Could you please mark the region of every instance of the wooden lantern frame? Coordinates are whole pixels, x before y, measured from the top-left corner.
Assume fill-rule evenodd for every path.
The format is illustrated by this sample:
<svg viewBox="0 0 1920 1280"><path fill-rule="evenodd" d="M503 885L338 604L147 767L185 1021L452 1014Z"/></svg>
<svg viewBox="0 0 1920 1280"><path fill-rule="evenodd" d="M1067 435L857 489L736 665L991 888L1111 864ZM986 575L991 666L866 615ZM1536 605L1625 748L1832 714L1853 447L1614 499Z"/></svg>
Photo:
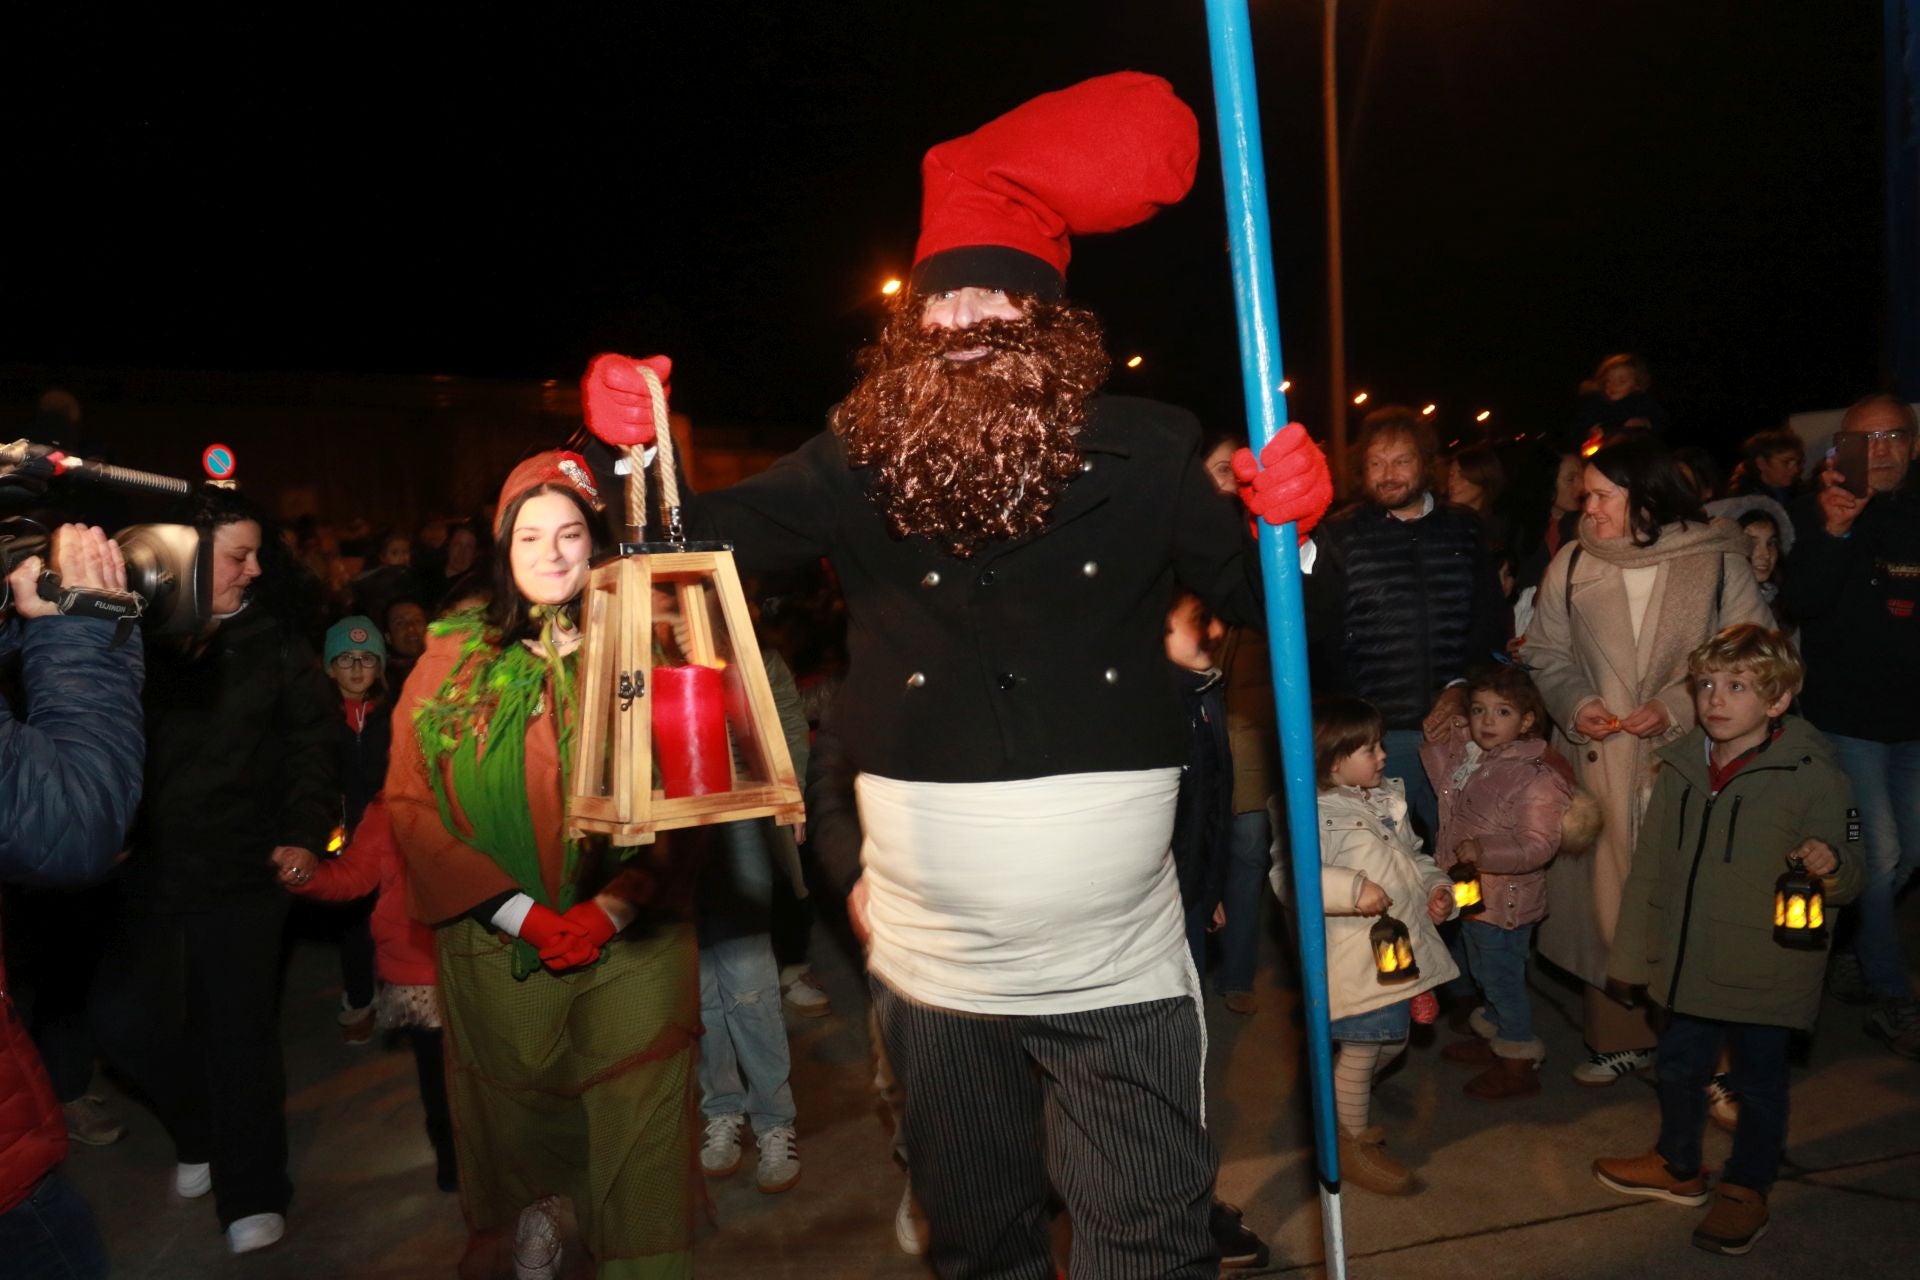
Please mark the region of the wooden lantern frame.
<svg viewBox="0 0 1920 1280"><path fill-rule="evenodd" d="M580 695L567 820L571 836L603 834L619 847L651 843L659 831L768 816L784 826L799 823L804 815L801 789L773 700L740 579L728 543L687 543L681 538L679 502L663 390L650 370L642 368L654 399L654 421L663 428L656 456L671 542L642 542L647 508L644 458L640 448L627 448L630 541L591 570L583 602ZM689 663L724 668L729 685L736 683L750 731L729 741L757 780L712 794L669 798L653 785L651 702L654 642L653 590L663 586L673 592L686 625L685 656ZM712 625L713 603L732 643L732 653L721 654Z"/></svg>

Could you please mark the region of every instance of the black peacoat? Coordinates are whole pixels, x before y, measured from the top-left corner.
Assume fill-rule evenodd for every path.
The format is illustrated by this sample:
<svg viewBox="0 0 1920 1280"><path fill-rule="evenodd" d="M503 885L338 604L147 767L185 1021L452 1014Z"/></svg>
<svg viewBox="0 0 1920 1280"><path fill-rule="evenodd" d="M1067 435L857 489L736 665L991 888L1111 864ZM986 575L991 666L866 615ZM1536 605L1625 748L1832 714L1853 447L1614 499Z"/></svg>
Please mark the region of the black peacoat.
<svg viewBox="0 0 1920 1280"><path fill-rule="evenodd" d="M754 478L687 502L690 533L731 542L743 572L766 572L828 558L847 597L850 669L836 700L834 719L857 769L908 781L975 782L1182 765L1186 754L1185 722L1174 668L1164 653L1165 616L1179 581L1232 623L1261 624L1257 560L1241 506L1216 492L1200 464L1198 422L1183 410L1144 399L1109 396L1096 399L1079 442L1084 460L1041 533L984 547L963 561L926 538L893 539L836 435L826 431Z"/></svg>

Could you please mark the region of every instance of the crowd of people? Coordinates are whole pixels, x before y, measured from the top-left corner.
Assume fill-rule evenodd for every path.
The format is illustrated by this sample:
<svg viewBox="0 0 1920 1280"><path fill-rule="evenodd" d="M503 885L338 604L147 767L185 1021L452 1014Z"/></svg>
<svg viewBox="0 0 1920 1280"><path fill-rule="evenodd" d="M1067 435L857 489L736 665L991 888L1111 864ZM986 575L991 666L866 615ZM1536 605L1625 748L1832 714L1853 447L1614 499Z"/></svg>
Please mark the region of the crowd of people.
<svg viewBox="0 0 1920 1280"><path fill-rule="evenodd" d="M45 1245L36 1275L105 1274L85 1208L52 1171L66 1140L111 1144L124 1126L91 1087L102 1062L166 1127L179 1197L208 1196L234 1253L270 1247L287 1231L290 1183L278 996L282 935L295 902L326 903L341 954L340 1034L349 1045L401 1037L414 1054L437 1186L458 1196L470 1233L462 1274L558 1275L565 1201L601 1277L687 1276L707 1179L734 1176L752 1139L758 1189L788 1194L803 1168L782 1005L801 1017L830 1012L808 963L815 897L841 898L869 978L876 1081L906 1178L894 1216L899 1245L945 1276L1052 1274L1050 1220L1070 1218L1074 1276L1203 1276L1268 1260L1260 1235L1214 1192L1218 1153L1203 1114L1206 984L1233 1015L1252 1014L1268 884L1288 903L1295 863L1319 862L1341 1164L1349 1183L1386 1196L1420 1189L1370 1109L1374 1084L1420 1024L1446 1020L1468 1095L1509 1106L1543 1089L1528 975L1545 963L1584 985L1582 1086L1654 1070L1661 1113L1652 1152L1595 1159L1603 1185L1707 1210L1693 1243L1737 1255L1759 1239L1786 1138L1789 1037L1810 1029L1823 992L1860 1006L1892 1052L1920 1059L1920 1015L1893 905L1920 860L1920 487L1912 406L1869 394L1839 424L1866 462L1813 468L1791 431L1754 435L1725 485L1660 408L1639 356L1605 360L1561 429L1442 452L1428 417L1389 405L1360 425L1349 503L1298 425L1253 452L1165 404L1099 393L1109 365L1095 316L1064 297L1068 230L1130 226L1183 195L1195 172L1196 123L1162 80L1125 73L1046 96L932 151L916 270L825 433L753 479L684 500L688 533L729 543L749 580L771 695L807 798L800 828L757 819L666 832L637 852L569 832L566 789L582 726L581 603L590 567L628 529L660 530L658 512L628 509L623 451L671 449L656 419L670 363L602 355L583 378L584 433L515 467L488 512L411 531L309 521L282 529L249 495L211 485L190 515L209 557L211 623L195 635L111 649L111 624L56 617L17 580L27 720L0 723L45 756L86 748L34 668L122 660L144 717L144 769L96 817L119 821L106 854L56 854L64 808L0 823L6 879L66 883L114 875L86 897L13 894L12 967L47 1076L24 1045L0 1041L0 1062L36 1100L18 1132L0 1112L0 1237ZM1288 848L1251 515L1301 533L1320 848ZM1820 879L1838 933L1829 951L1774 942L1774 880L1790 867ZM73 531L52 553L66 577L125 589L105 539ZM1707 1116L1734 1131L1734 1159L1711 1185L1699 1149ZM688 622L660 599L654 660L685 663ZM56 654L58 626L88 642Z"/></svg>

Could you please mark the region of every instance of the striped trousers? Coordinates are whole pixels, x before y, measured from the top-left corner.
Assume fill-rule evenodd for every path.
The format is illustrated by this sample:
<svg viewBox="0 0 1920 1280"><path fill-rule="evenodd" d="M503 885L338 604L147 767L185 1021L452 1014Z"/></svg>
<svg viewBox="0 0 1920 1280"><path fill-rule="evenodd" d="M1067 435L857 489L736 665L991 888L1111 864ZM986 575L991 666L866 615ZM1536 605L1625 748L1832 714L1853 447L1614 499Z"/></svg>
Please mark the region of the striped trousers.
<svg viewBox="0 0 1920 1280"><path fill-rule="evenodd" d="M1071 1275L1077 1280L1213 1279L1219 1271L1208 1218L1217 1160L1201 1119L1201 1035L1194 1001L1176 998L1063 1014L1000 1017L920 1005L872 977L873 1000L885 1048L905 1094L904 1123L912 1183L931 1226L930 1262L942 1280L1054 1280L1049 1241L1050 1195L1057 1190L1073 1227Z"/></svg>

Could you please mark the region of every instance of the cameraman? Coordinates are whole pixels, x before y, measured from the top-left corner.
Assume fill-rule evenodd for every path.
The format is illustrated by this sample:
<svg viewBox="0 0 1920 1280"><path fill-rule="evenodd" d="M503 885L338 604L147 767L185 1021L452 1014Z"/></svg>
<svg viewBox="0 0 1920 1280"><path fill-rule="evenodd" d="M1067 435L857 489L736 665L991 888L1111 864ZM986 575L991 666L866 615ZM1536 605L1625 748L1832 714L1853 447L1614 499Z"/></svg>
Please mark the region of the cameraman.
<svg viewBox="0 0 1920 1280"><path fill-rule="evenodd" d="M30 556L8 576L16 616L0 621L0 659L20 650L27 721L18 721L0 698L0 881L72 886L99 879L110 871L140 797L144 749L141 702L144 661L139 633L116 636L116 623L91 618L65 617L36 593L41 560ZM0 971L0 1258L7 1258L9 1274L27 1277L94 1277L108 1274L105 1250L87 1203L54 1171L67 1152L67 1125L24 1025L9 1003ZM99 529L67 524L55 532L50 557L65 586L124 592L125 570L118 546Z"/></svg>

